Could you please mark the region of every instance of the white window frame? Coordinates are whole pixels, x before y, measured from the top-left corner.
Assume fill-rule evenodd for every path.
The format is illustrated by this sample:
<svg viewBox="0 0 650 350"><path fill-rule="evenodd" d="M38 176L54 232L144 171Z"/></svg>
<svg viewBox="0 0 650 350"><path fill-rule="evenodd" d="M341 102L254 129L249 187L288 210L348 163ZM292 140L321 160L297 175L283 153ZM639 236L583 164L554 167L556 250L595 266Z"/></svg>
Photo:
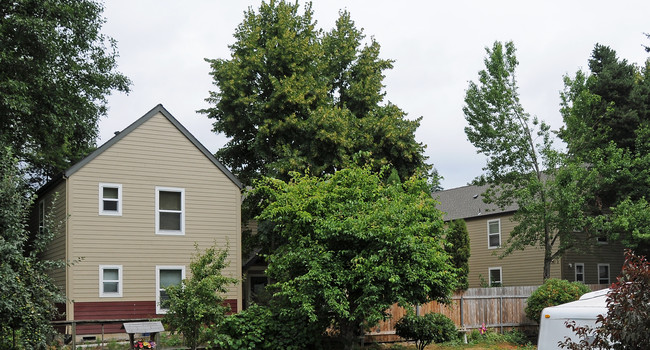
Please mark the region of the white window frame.
<svg viewBox="0 0 650 350"><path fill-rule="evenodd" d="M156 293L156 314L166 314L168 310L161 307L161 297L160 293L162 289L160 287L160 270L181 270L181 281L185 279L185 266L179 265L174 266L156 266L156 283L155 287Z"/></svg>
<svg viewBox="0 0 650 350"><path fill-rule="evenodd" d="M585 268L584 263L575 263L574 270L574 281L582 283L585 283L585 277L586 273L585 272ZM579 281L578 279L578 275L581 274L582 276L582 281ZM580 273L578 272L578 268L579 266L582 267L582 272Z"/></svg>
<svg viewBox="0 0 650 350"><path fill-rule="evenodd" d="M185 188L164 187L160 187L156 186L155 191L155 233L161 235L185 235ZM161 211L159 208L159 195L161 191L168 192L180 192L181 196L180 225L180 230L160 230L160 212L178 212L176 211Z"/></svg>
<svg viewBox="0 0 650 350"><path fill-rule="evenodd" d="M99 297L122 297L123 285L123 280L122 265L99 265ZM118 269L118 281L112 280L104 280L104 269ZM118 282L118 290L116 293L104 292L104 282Z"/></svg>
<svg viewBox="0 0 650 350"><path fill-rule="evenodd" d="M488 282L490 287L493 287L493 283L495 283L495 282L500 284L500 286L503 286L503 276L502 267L489 267L488 270ZM491 272L493 271L499 271L499 275L500 279L499 281L492 281L492 276Z"/></svg>
<svg viewBox="0 0 650 350"><path fill-rule="evenodd" d="M599 263L598 265L597 263L597 278L598 284L610 284L611 279L611 275L610 264ZM607 282L605 283L601 283L600 269L602 265L602 267L607 267Z"/></svg>
<svg viewBox="0 0 650 350"><path fill-rule="evenodd" d="M122 184L106 183L99 183L99 215L114 216L122 216ZM103 188L117 188L118 192L118 196L117 200L111 199L105 199L103 196ZM117 201L117 211L108 210L104 210L104 200Z"/></svg>
<svg viewBox="0 0 650 350"><path fill-rule="evenodd" d="M488 220L487 223L487 231L488 249L496 249L501 247L501 226L500 219L495 219L493 220ZM490 236L492 235L498 235L498 237L499 241L498 246L494 246L490 245ZM498 222L498 233L494 234L495 233L490 234L490 224L494 222Z"/></svg>

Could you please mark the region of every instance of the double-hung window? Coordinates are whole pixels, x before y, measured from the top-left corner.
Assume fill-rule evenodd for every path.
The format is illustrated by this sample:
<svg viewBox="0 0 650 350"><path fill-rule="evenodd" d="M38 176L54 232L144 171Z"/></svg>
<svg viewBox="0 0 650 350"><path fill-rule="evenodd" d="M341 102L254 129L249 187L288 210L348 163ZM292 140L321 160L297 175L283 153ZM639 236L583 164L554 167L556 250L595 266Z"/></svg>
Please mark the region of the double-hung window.
<svg viewBox="0 0 650 350"><path fill-rule="evenodd" d="M122 215L122 184L99 183L99 215L111 215L118 216Z"/></svg>
<svg viewBox="0 0 650 350"><path fill-rule="evenodd" d="M122 297L122 265L99 265L99 297Z"/></svg>
<svg viewBox="0 0 650 350"><path fill-rule="evenodd" d="M157 314L162 314L166 313L168 309L164 302L170 299L165 289L171 286L180 284L185 277L185 266L156 266L156 310Z"/></svg>
<svg viewBox="0 0 650 350"><path fill-rule="evenodd" d="M584 263L576 263L575 266L575 281L583 283L585 282L584 275L585 274L584 267Z"/></svg>
<svg viewBox="0 0 650 350"><path fill-rule="evenodd" d="M599 264L597 265L598 269L598 283L601 284L608 284L610 283L609 264Z"/></svg>
<svg viewBox="0 0 650 350"><path fill-rule="evenodd" d="M184 203L184 189L178 188L156 187L156 219L156 234L180 235L184 235L185 208Z"/></svg>
<svg viewBox="0 0 650 350"><path fill-rule="evenodd" d="M501 239L500 218L495 220L490 220L487 222L488 238L488 248L491 249L499 248L501 245Z"/></svg>
<svg viewBox="0 0 650 350"><path fill-rule="evenodd" d="M490 268L489 269L489 286L492 287L501 287L503 282L502 281L502 268L500 267L492 267Z"/></svg>

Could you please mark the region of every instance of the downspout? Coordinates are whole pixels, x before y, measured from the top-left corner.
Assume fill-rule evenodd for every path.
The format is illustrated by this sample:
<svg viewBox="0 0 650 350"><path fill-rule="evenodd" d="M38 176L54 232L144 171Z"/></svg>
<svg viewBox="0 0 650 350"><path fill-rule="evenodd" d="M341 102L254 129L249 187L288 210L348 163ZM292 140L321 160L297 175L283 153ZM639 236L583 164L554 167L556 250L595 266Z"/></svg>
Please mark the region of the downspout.
<svg viewBox="0 0 650 350"><path fill-rule="evenodd" d="M64 173L62 177L65 184L65 199L64 226L65 234L64 232L65 242L65 260L66 264L65 269L65 283L66 311L66 320L69 321L74 319L74 306L72 303L72 288L71 275L70 271L71 267L69 263L71 261L71 243L69 229L69 220L68 216L69 214L70 188L68 178Z"/></svg>

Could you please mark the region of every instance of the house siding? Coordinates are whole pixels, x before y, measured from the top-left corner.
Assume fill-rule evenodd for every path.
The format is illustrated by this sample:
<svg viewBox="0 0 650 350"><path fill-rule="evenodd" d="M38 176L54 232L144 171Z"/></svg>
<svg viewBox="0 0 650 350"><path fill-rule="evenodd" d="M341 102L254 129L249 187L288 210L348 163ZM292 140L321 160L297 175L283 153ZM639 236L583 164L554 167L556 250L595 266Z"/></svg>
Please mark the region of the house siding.
<svg viewBox="0 0 650 350"><path fill-rule="evenodd" d="M46 251L41 256L44 260L59 261L66 261L66 231L67 219L65 203L66 199L66 189L65 182L62 181L50 191L38 198L34 204L36 205L32 215L32 221L31 226L34 231L38 230L38 203L45 200L45 207L46 213L51 214L54 222L52 223L55 234ZM54 283L64 294L66 293L65 284L65 267L60 267L49 272L49 276L53 279Z"/></svg>
<svg viewBox="0 0 650 350"><path fill-rule="evenodd" d="M74 290L69 297L75 301L75 316L82 304L99 302L150 302L156 295L156 265L173 265L184 266L188 278L190 261L195 252L195 242L202 250L214 244L223 249L228 248L230 265L223 271L224 275L240 279L241 256L240 217L240 189L161 114L152 117L72 174L68 180L69 216L68 224L70 257L84 260L70 267L69 278ZM185 193L185 236L155 235L155 202L156 186L184 188ZM122 297L99 297L99 265L122 265L123 287ZM122 184L122 216L99 216L99 183ZM224 298L236 301L237 310L241 309L241 284L229 288Z"/></svg>
<svg viewBox="0 0 650 350"><path fill-rule="evenodd" d="M516 251L502 259L498 257L503 252L503 248L488 249L488 221L499 219L501 230L501 246L505 244L516 224L512 219L512 214L497 214L465 219L470 237L469 282L470 288L476 288L481 286L481 278L489 282L489 268L500 267L502 272L502 286L522 286L539 285L543 283L543 276L544 250L537 247L526 247L526 251ZM551 270L551 277L559 278L561 274L560 263L553 263Z"/></svg>
<svg viewBox="0 0 650 350"><path fill-rule="evenodd" d="M562 278L571 281L575 281L575 263L584 263L585 284L599 284L597 267L599 263L610 264L610 283L615 282L616 277L620 275L624 261L624 246L619 242L615 241L611 241L605 244L597 244L585 248L581 251L570 251L565 254L562 260Z"/></svg>

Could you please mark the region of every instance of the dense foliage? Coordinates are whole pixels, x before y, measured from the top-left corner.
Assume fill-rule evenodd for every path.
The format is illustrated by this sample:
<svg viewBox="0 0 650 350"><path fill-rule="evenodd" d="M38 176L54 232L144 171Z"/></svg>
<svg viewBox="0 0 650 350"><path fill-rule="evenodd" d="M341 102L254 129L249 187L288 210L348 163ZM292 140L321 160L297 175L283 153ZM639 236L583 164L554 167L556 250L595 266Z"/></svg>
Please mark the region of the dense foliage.
<svg viewBox="0 0 650 350"><path fill-rule="evenodd" d="M469 233L465 221L461 219L462 220L454 220L450 222L446 233L446 239L448 244L446 250L451 257L453 265L457 268L458 279L457 286L458 290L466 290L469 286L468 278L469 274L470 242Z"/></svg>
<svg viewBox="0 0 650 350"><path fill-rule="evenodd" d="M504 208L514 205L518 208L512 220L518 223L511 232L502 252L502 256L533 246L541 247L544 251L544 263L543 278L548 280L552 261L562 256L567 250L575 247L576 239L575 230L584 227L585 190L575 179L583 164L567 164L562 154L554 149L549 125L525 112L520 102L515 72L518 62L516 58L514 44L495 42L492 48L486 48L485 69L480 71L478 83L470 82L465 99L464 113L469 126L464 129L468 139L487 159L485 174L475 180L477 184L488 184L489 188L483 195L485 201Z"/></svg>
<svg viewBox="0 0 650 350"><path fill-rule="evenodd" d="M396 323L395 328L396 334L402 338L409 340L415 341L417 350L424 350L426 346L432 343L443 343L457 338L457 330L453 321L445 315L437 313L429 313L422 316L418 316L411 310Z"/></svg>
<svg viewBox="0 0 650 350"><path fill-rule="evenodd" d="M645 254L650 253L650 178L650 174L647 170L650 166L650 61L641 67L618 58L614 50L606 46L596 45L589 61L589 72L578 71L573 78L565 77L565 88L562 94L562 113L565 125L559 134L566 143L573 162L586 166L582 176L586 191L592 196L585 204L590 221L587 228L594 234L604 234L615 240L621 240L625 245Z"/></svg>
<svg viewBox="0 0 650 350"><path fill-rule="evenodd" d="M543 308L554 306L577 300L584 294L591 291L587 286L579 282L570 282L566 280L556 279L547 279L544 284L535 290L527 300L525 311L527 317L532 321L539 322Z"/></svg>
<svg viewBox="0 0 650 350"><path fill-rule="evenodd" d="M169 308L163 320L169 325L171 331L183 334L186 345L193 349L215 337L216 328L223 319L226 313L230 311L230 307L224 304L223 294L227 292L227 286L239 282L235 279L223 276L222 271L227 265L227 250L219 250L214 246L208 248L201 254L197 245L196 253L193 257L190 266L191 276L183 280L181 284L168 287L166 293L169 299L163 302L163 307Z"/></svg>
<svg viewBox="0 0 650 350"><path fill-rule="evenodd" d="M115 42L101 33L103 6L95 0L66 1L62 0L45 1L17 0L0 2L0 117L0 144L11 145L20 161L29 166L30 174L36 181L42 181L60 171L87 154L94 145L97 135L98 119L106 113L106 95L113 90L128 91L129 80L115 71L117 54Z"/></svg>
<svg viewBox="0 0 650 350"><path fill-rule="evenodd" d="M40 259L39 256L54 236L54 224L49 215L45 215L45 224L31 236L27 229L29 221L30 211L35 198L23 175L18 170L18 160L13 155L9 148L0 147L0 296L0 348L10 348L15 339L16 344L26 349L45 348L48 342L52 340L53 329L49 322L57 315L56 303L64 303L65 299L58 288L54 285L47 272L55 268L64 267L63 261L54 262Z"/></svg>
<svg viewBox="0 0 650 350"><path fill-rule="evenodd" d="M269 200L262 204L263 211L257 219L271 224L273 232L285 242L268 256L268 274L275 282L275 297L285 299L291 307L288 311L308 316L308 321L319 326L322 334L331 325L349 347L356 337L383 318L387 309L396 302L412 304L424 303L432 300L445 301L455 288L456 273L444 248L443 221L424 179L411 178L403 183L384 184L383 175L372 172L369 168L352 167L324 177L294 174L290 182L267 178L256 185L256 191L264 193Z"/></svg>
<svg viewBox="0 0 650 350"><path fill-rule="evenodd" d="M249 350L266 349L270 350L279 349L295 350L324 348L322 329L317 329L310 324L307 317L298 313L290 312L289 308L281 306L281 302L273 301L269 306L253 305L239 313L226 317L219 327L217 336L209 344L224 350Z"/></svg>
<svg viewBox="0 0 650 350"><path fill-rule="evenodd" d="M622 273L612 285L607 298L608 315L599 315L595 327L578 327L574 322L567 324L581 339L567 339L562 343L561 347L574 350L599 349L639 349L647 349L650 332L650 264L644 256L638 256L628 249Z"/></svg>
<svg viewBox="0 0 650 350"><path fill-rule="evenodd" d="M395 168L404 180L420 169L429 170L423 154L424 146L415 141L414 133L420 120L407 120L404 112L392 103L384 103L383 80L385 70L392 68L392 61L380 58L380 45L372 38L364 45L365 34L356 27L348 12L342 11L333 29L328 32L316 29L310 3L300 14L298 2L273 1L262 3L258 11L249 10L235 32L236 43L230 45L231 55L230 59L209 59L217 92L211 92L207 101L215 106L202 111L214 120L214 131L224 133L231 140L216 153L218 158L233 171L244 184L251 185L253 179L266 175L289 181L289 172L309 170L314 175L330 174L351 164L355 154L363 150L376 171L388 164Z"/></svg>

